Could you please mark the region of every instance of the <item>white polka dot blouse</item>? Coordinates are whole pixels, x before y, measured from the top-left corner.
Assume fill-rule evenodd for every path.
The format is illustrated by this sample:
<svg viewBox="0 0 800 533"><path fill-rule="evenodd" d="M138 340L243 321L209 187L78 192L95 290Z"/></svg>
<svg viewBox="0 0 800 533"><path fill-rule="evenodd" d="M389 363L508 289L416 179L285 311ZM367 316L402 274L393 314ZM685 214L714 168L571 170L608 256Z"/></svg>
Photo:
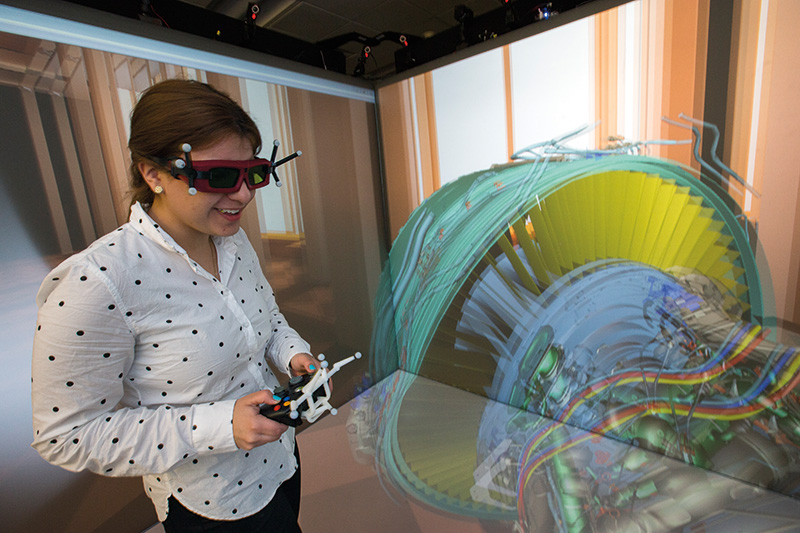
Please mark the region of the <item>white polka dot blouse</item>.
<svg viewBox="0 0 800 533"><path fill-rule="evenodd" d="M209 518L227 520L249 516L267 505L280 483L296 471L292 428L278 441L247 451L237 449L231 432L234 400L257 390L274 389L278 384L264 357L288 374L288 362L296 353L309 352L310 347L285 321L248 239L242 230L232 237L215 237L219 262L219 280L202 268L136 204L132 207L130 221L56 267L43 282L37 297L39 312L33 350L32 379L34 447L47 461L72 471L87 470L110 476L143 476L146 493L154 502L160 521L166 517L168 496L175 496L186 508Z"/></svg>

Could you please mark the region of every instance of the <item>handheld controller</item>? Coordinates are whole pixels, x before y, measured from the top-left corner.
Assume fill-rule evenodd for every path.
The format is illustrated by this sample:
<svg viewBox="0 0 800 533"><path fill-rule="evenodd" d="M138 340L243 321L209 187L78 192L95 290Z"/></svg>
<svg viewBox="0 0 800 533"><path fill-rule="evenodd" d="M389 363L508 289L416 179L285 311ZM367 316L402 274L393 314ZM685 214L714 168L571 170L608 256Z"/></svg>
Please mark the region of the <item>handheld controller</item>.
<svg viewBox="0 0 800 533"><path fill-rule="evenodd" d="M329 404L331 394L329 379L342 367L353 360L361 358L361 352L356 352L355 354L334 364L330 371L324 355L320 354L320 369L313 374L308 374L292 377L286 386L279 387L274 390L274 394L282 399L275 405L262 405L259 411L262 415L289 426L296 427L302 423L302 418L312 423L328 410L334 416L338 411Z"/></svg>

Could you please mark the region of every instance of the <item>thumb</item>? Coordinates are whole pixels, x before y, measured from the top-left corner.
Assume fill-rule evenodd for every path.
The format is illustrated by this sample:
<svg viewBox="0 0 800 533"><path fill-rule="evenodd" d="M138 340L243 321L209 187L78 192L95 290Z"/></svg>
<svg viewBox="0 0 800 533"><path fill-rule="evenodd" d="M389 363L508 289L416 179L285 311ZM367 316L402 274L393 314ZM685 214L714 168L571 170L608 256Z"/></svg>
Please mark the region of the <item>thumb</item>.
<svg viewBox="0 0 800 533"><path fill-rule="evenodd" d="M249 405L258 406L264 404L274 405L281 399L273 395L272 391L266 390L261 390L250 394L241 398L242 402Z"/></svg>

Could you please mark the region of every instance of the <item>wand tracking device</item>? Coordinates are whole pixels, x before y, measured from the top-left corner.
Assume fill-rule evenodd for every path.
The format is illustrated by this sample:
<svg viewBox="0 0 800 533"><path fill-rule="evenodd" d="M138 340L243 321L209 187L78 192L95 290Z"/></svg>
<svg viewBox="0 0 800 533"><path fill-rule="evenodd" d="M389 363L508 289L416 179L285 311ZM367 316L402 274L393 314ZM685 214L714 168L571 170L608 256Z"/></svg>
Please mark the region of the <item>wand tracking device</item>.
<svg viewBox="0 0 800 533"><path fill-rule="evenodd" d="M304 419L312 423L328 410L333 415L337 415L337 410L331 406L330 401L331 392L329 379L346 364L363 356L359 351L355 354L334 364L330 371L324 355L320 354L318 358L321 362L320 369L313 374L308 374L292 377L286 387L280 387L274 391L274 396L280 396L280 401L274 405L261 405L260 413L269 418L293 427L300 425Z"/></svg>

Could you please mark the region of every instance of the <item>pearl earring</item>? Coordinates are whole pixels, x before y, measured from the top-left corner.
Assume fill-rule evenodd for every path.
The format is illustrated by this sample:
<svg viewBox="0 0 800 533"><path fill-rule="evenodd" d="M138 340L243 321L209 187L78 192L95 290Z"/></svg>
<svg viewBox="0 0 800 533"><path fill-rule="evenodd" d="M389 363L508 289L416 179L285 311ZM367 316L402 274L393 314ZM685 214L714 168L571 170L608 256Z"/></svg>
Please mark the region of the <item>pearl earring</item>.
<svg viewBox="0 0 800 533"><path fill-rule="evenodd" d="M163 190L162 186L158 185L155 187L154 188L154 193L156 194L160 194L164 191Z"/></svg>

